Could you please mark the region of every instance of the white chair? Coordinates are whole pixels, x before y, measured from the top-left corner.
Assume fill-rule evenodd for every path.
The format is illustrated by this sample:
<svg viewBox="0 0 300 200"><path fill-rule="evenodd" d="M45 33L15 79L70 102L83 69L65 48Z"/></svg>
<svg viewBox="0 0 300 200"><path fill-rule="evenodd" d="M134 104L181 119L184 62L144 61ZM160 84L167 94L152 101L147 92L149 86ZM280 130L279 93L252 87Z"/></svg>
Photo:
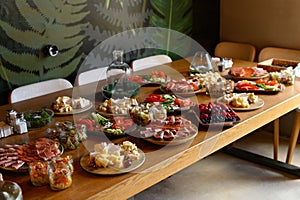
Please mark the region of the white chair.
<svg viewBox="0 0 300 200"><path fill-rule="evenodd" d="M254 61L256 54L256 49L253 45L245 43L231 42L224 41L219 43L215 46L214 56L224 58L224 57L237 59L250 61Z"/></svg>
<svg viewBox="0 0 300 200"><path fill-rule="evenodd" d="M108 67L104 67L100 68L94 69L87 71L83 72L78 75L78 79L77 82L79 86L81 85L88 84L94 82L98 82L98 81L106 79L106 71Z"/></svg>
<svg viewBox="0 0 300 200"><path fill-rule="evenodd" d="M10 103L14 103L25 100L29 99L48 94L70 88L73 88L73 86L68 80L60 78L56 79L48 80L31 84L23 86L21 86L13 90L12 91L9 99Z"/></svg>
<svg viewBox="0 0 300 200"><path fill-rule="evenodd" d="M259 62L273 58L289 60L298 61L300 62L300 50L275 47L265 47L259 52L258 59ZM294 151L297 141L299 133L300 125L300 105L295 111L295 118L293 128L290 139L286 161L286 163L290 164L293 156ZM279 125L280 123L280 119L278 118L274 120L274 159L276 160L278 159L279 139L279 133L280 129Z"/></svg>
<svg viewBox="0 0 300 200"><path fill-rule="evenodd" d="M153 55L155 56L151 56L142 58L132 61L132 65L133 71L137 71L141 70L155 66L160 65L167 63L172 62L172 60L169 56L165 55Z"/></svg>

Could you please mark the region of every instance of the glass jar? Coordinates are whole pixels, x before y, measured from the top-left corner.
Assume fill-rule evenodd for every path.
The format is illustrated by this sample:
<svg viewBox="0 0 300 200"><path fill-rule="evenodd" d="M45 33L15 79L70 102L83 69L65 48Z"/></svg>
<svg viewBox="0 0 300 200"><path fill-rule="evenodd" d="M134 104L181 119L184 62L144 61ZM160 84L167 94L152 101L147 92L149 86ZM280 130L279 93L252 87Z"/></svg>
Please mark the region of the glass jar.
<svg viewBox="0 0 300 200"><path fill-rule="evenodd" d="M49 176L49 180L50 186L51 189L56 191L61 190L63 190L70 187L72 184L72 175L73 169L69 167L71 166L69 164L62 162L55 162L55 161L50 164L48 172Z"/></svg>
<svg viewBox="0 0 300 200"><path fill-rule="evenodd" d="M29 165L29 171L31 183L35 186L41 186L46 185L49 183L48 170L49 167L48 162L38 161L36 162L34 162Z"/></svg>
<svg viewBox="0 0 300 200"><path fill-rule="evenodd" d="M149 108L149 112L151 121L160 120L165 120L167 117L167 112L164 106L158 102L154 102L154 105Z"/></svg>

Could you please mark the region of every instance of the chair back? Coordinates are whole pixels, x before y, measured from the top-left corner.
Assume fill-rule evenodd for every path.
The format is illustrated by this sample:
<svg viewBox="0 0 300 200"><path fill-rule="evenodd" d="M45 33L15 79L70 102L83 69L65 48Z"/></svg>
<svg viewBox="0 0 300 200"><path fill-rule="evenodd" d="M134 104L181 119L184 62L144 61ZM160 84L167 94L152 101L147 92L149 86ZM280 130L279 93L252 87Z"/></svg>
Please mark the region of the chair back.
<svg viewBox="0 0 300 200"><path fill-rule="evenodd" d="M167 63L172 62L172 60L169 56L165 55L153 55L155 56L151 56L143 58L142 58L132 61L132 65L133 71L137 71L152 67L157 65L161 65Z"/></svg>
<svg viewBox="0 0 300 200"><path fill-rule="evenodd" d="M243 43L231 42L224 41L219 43L218 43L215 48L214 55L217 57L226 58L224 57L250 61L254 61L255 59L256 54L256 50L255 46L252 45L247 43Z"/></svg>
<svg viewBox="0 0 300 200"><path fill-rule="evenodd" d="M258 59L259 62L273 58L289 60L298 61L300 61L300 50L292 49L281 48L275 47L265 47L259 52Z"/></svg>
<svg viewBox="0 0 300 200"><path fill-rule="evenodd" d="M63 90L65 89L72 88L73 86L68 80L60 78L56 79L54 79L35 83L23 86L21 86L13 90L12 91L9 99L10 103L14 103L25 100L29 99L48 94Z"/></svg>
<svg viewBox="0 0 300 200"><path fill-rule="evenodd" d="M88 84L94 82L98 82L98 81L106 79L106 71L108 67L103 67L101 68L94 69L87 71L83 72L78 75L77 83L80 87L80 85Z"/></svg>

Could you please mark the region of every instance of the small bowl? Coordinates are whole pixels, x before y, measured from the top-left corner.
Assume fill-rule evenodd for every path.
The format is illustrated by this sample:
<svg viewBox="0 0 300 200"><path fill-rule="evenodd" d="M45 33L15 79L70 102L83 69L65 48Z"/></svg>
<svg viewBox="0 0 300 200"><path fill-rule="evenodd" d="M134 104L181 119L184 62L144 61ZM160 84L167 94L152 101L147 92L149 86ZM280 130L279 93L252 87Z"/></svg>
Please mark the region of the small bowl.
<svg viewBox="0 0 300 200"><path fill-rule="evenodd" d="M102 88L102 92L105 98L109 99L110 98L117 98L132 97L136 96L139 93L141 85L136 83L130 82L129 82L122 86L119 84L111 84L107 85Z"/></svg>
<svg viewBox="0 0 300 200"><path fill-rule="evenodd" d="M11 181L3 180L5 181L0 181L0 199L10 199L21 200L23 199L22 195L22 191L20 186L16 183Z"/></svg>
<svg viewBox="0 0 300 200"><path fill-rule="evenodd" d="M24 117L25 117L27 123L27 127L30 129L40 128L45 126L51 123L51 122L53 118L54 114L53 110L49 109L42 109L38 111L30 111L26 113Z"/></svg>

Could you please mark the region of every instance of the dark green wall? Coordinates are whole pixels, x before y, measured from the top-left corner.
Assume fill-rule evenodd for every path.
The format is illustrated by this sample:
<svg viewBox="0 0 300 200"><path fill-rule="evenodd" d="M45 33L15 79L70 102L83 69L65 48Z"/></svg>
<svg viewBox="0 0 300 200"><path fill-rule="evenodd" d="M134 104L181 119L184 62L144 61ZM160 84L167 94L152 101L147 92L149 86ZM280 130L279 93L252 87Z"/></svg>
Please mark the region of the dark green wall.
<svg viewBox="0 0 300 200"><path fill-rule="evenodd" d="M47 0L40 1L24 0L4 0L0 2L0 73L0 105L7 103L9 93L14 88L22 85L58 77L67 78L73 83L77 73L76 69L84 59L87 54L99 43L109 37L122 31L149 25L150 14L154 9L151 5L159 1L151 0L129 0L125 1L111 0L76 0L62 1L59 7L55 4L59 1ZM192 0L192 30L187 33L199 43L211 54L213 54L213 50L219 39L219 0ZM50 58L42 55L42 49L48 44L53 44L59 46L60 52L55 58ZM180 5L181 0L177 0L176 5ZM136 58L135 54L128 59ZM173 10L180 10L180 6ZM128 3L126 7L122 2ZM70 8L75 13L69 12ZM177 19L179 24L181 19ZM165 9L167 13L169 9Z"/></svg>

